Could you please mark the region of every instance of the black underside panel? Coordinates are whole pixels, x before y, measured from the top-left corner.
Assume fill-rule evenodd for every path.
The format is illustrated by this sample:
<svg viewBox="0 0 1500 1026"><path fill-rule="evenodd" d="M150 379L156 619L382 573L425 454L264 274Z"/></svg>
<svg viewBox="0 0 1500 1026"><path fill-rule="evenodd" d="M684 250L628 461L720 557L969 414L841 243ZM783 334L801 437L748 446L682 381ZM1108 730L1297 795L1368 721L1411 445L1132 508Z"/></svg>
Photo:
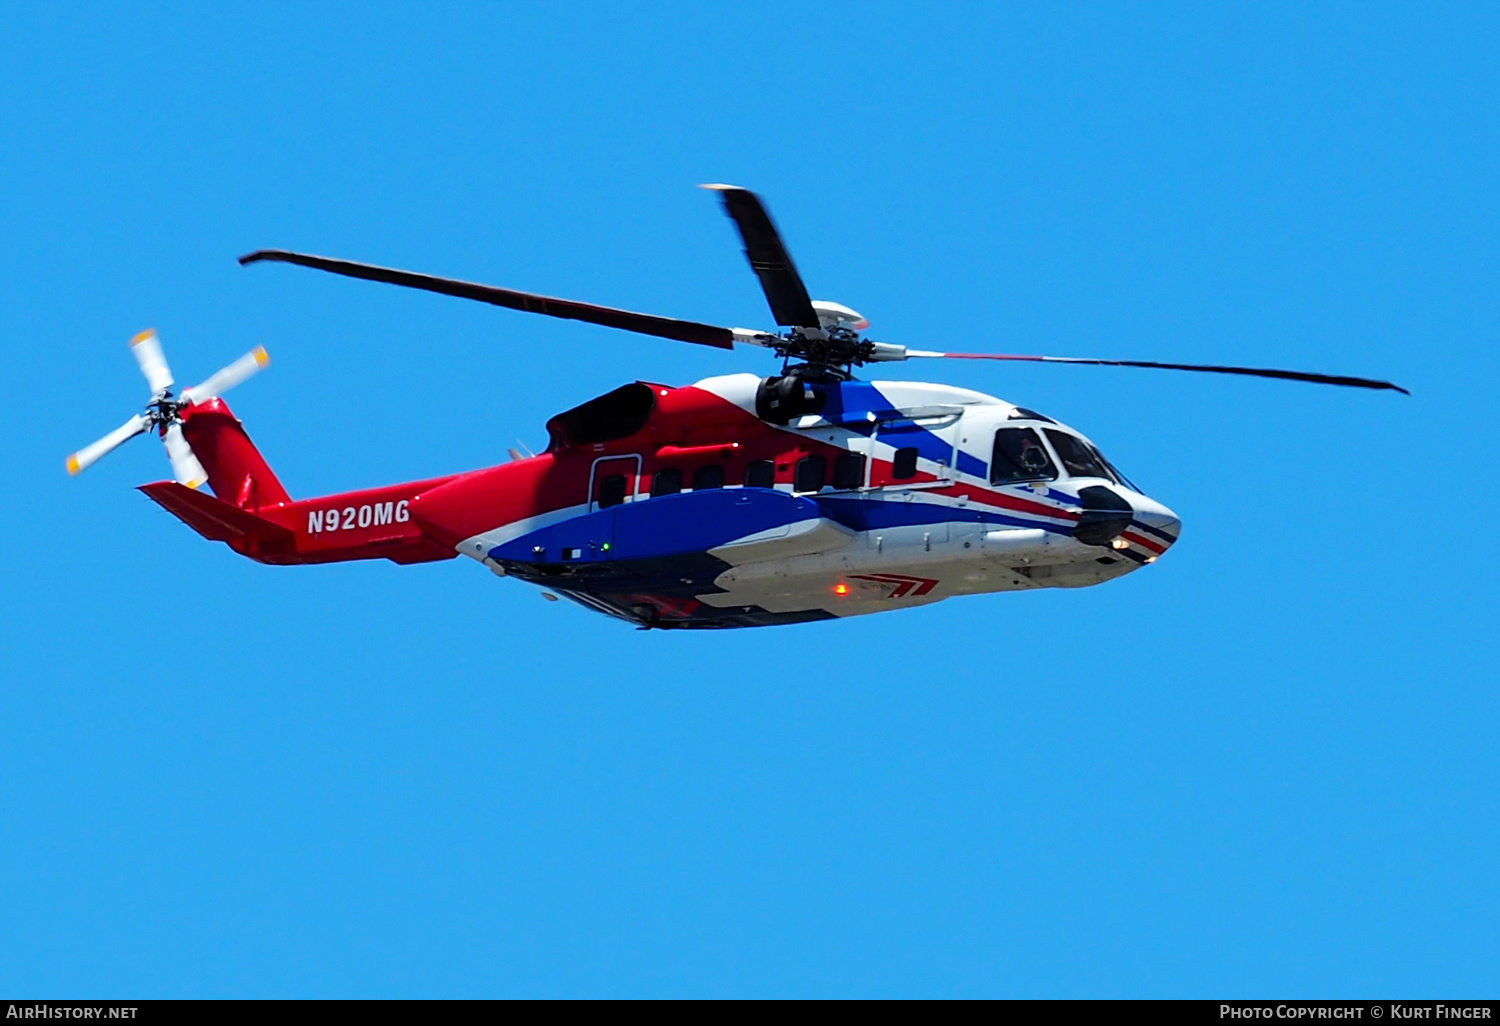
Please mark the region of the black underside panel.
<svg viewBox="0 0 1500 1026"><path fill-rule="evenodd" d="M535 564L506 561L500 564L510 575L554 591L596 611L646 627L666 629L716 629L782 625L834 618L832 614L820 609L777 613L752 605L721 607L704 604L697 596L725 593L712 582L731 565L706 554L698 553L652 559L586 564L555 563Z"/></svg>

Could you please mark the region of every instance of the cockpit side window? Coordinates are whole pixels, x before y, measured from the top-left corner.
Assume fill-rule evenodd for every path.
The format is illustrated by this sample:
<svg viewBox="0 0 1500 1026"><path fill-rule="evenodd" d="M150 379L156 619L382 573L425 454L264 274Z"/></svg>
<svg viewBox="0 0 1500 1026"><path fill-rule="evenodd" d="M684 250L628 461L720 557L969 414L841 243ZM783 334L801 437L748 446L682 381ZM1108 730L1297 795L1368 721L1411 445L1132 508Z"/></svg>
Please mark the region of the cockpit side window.
<svg viewBox="0 0 1500 1026"><path fill-rule="evenodd" d="M1110 476L1099 458L1089 446L1077 437L1062 431L1046 428L1046 434L1068 474L1073 477L1096 477L1108 479Z"/></svg>
<svg viewBox="0 0 1500 1026"><path fill-rule="evenodd" d="M1036 432L1033 428L1008 428L996 430L990 470L990 484L1001 484L1054 479L1058 476L1056 468Z"/></svg>

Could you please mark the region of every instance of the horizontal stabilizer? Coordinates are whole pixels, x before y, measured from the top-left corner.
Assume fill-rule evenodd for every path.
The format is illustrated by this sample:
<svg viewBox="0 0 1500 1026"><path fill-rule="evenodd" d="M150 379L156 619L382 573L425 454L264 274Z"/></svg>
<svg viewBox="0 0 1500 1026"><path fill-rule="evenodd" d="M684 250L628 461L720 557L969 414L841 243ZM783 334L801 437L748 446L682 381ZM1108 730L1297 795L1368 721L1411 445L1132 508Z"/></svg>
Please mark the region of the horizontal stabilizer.
<svg viewBox="0 0 1500 1026"><path fill-rule="evenodd" d="M206 539L225 542L250 537L264 540L292 538L292 532L286 528L205 493L171 481L163 481L140 486L141 491Z"/></svg>

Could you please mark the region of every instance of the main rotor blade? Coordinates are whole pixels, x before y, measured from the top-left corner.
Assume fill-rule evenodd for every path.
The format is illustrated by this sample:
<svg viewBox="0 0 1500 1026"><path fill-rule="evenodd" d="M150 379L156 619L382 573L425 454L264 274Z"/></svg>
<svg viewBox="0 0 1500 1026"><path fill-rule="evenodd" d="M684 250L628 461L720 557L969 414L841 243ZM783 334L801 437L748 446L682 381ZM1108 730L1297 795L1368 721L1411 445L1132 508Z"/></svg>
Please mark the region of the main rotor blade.
<svg viewBox="0 0 1500 1026"><path fill-rule="evenodd" d="M478 301L517 310L582 321L659 337L724 349L732 349L736 334L727 328L622 310L491 286L339 259L278 250L261 250L239 257L239 264L246 265L261 261L285 262L356 278L382 282Z"/></svg>
<svg viewBox="0 0 1500 1026"><path fill-rule="evenodd" d="M134 336L130 341L131 350L154 396L165 392L174 382L165 358L158 338L154 329L147 329Z"/></svg>
<svg viewBox="0 0 1500 1026"><path fill-rule="evenodd" d="M185 390L180 397L183 403L199 403L223 394L259 371L269 364L269 356L264 347L258 346L253 350L217 372L202 383Z"/></svg>
<svg viewBox="0 0 1500 1026"><path fill-rule="evenodd" d="M139 414L134 416L123 425L95 442L68 456L66 462L66 467L70 476L78 474L110 451L130 438L148 429L149 422Z"/></svg>
<svg viewBox="0 0 1500 1026"><path fill-rule="evenodd" d="M1410 395L1407 389L1387 381L1356 377L1277 369L1213 365L1180 364L1160 362L1029 355L952 353L908 351L908 357L922 357L1116 366L1226 374L1291 380L1346 387L1354 387L1378 390L1391 390Z"/></svg>
<svg viewBox="0 0 1500 1026"><path fill-rule="evenodd" d="M719 192L726 212L735 222L745 247L746 257L759 279L776 322L780 325L819 328L820 323L807 291L768 213L755 193L733 185L707 184L700 187Z"/></svg>

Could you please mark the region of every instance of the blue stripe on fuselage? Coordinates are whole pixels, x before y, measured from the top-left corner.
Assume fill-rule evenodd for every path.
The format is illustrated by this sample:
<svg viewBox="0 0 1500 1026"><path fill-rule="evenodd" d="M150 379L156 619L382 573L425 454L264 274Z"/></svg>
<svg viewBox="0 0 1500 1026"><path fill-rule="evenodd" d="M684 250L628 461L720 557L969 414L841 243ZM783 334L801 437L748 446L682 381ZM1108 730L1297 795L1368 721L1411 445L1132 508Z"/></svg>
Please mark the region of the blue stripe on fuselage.
<svg viewBox="0 0 1500 1026"><path fill-rule="evenodd" d="M879 443L896 448L916 448L919 458L947 466L951 465L954 451L953 444L909 420L884 421L880 426L876 439Z"/></svg>
<svg viewBox="0 0 1500 1026"><path fill-rule="evenodd" d="M1166 542L1170 545L1176 542L1177 536L1146 523L1136 518L1132 524L1137 528L1157 537Z"/></svg>
<svg viewBox="0 0 1500 1026"><path fill-rule="evenodd" d="M955 465L959 472L983 479L988 474L988 464L985 460L956 448L952 443L910 420L897 418L897 409L877 388L867 382L847 381L825 387L825 402L821 415L824 420L866 437L876 434L877 440L894 448L912 447L917 449L920 458L945 465Z"/></svg>
<svg viewBox="0 0 1500 1026"><path fill-rule="evenodd" d="M956 453L956 465L959 472L983 479L988 473L988 463L960 449Z"/></svg>
<svg viewBox="0 0 1500 1026"><path fill-rule="evenodd" d="M896 411L889 401L870 383L858 381L847 381L824 386L824 405L820 415L827 422L840 425L848 430L868 437L875 430L877 419L894 416Z"/></svg>
<svg viewBox="0 0 1500 1026"><path fill-rule="evenodd" d="M564 549L578 552L565 561L596 562L641 559L704 551L753 534L820 516L818 505L810 499L771 489L737 488L707 490L643 499L573 518L536 530L490 550L490 558L521 562L562 562Z"/></svg>

